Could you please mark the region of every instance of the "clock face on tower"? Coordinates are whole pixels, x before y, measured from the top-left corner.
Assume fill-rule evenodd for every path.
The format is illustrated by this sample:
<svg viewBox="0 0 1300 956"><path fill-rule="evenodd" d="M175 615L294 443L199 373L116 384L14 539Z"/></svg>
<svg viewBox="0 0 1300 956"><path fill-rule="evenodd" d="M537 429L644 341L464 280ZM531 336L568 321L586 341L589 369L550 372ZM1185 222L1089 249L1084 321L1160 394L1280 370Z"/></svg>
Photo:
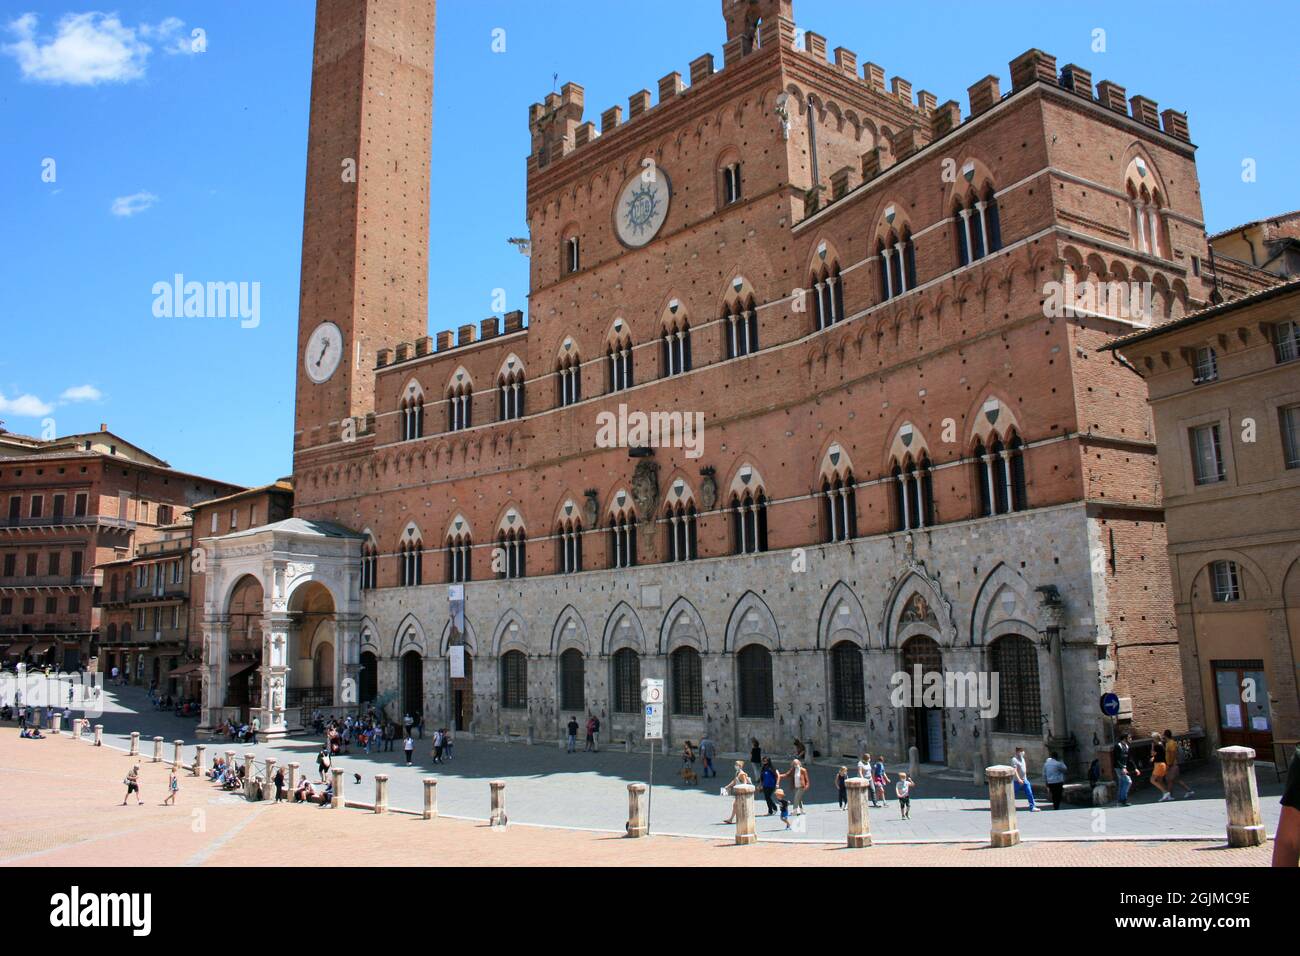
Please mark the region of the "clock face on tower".
<svg viewBox="0 0 1300 956"><path fill-rule="evenodd" d="M634 248L642 247L654 239L666 220L671 197L671 184L666 173L658 166L649 166L636 175L624 186L615 205L614 212L615 228L620 241L627 246Z"/></svg>
<svg viewBox="0 0 1300 956"><path fill-rule="evenodd" d="M304 366L309 379L316 384L324 383L332 376L339 364L343 354L343 335L338 326L331 322L325 322L318 325L309 338L304 355Z"/></svg>

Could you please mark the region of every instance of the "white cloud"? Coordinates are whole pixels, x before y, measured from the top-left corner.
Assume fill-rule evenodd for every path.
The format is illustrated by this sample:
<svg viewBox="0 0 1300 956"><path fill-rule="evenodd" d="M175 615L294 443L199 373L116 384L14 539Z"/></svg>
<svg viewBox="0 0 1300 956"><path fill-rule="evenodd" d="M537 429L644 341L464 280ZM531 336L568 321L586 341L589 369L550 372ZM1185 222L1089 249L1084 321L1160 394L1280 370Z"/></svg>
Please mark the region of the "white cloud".
<svg viewBox="0 0 1300 956"><path fill-rule="evenodd" d="M31 394L22 394L13 399L7 399L0 394L0 414L8 414L21 417L39 418L48 415L54 410L54 406L43 401Z"/></svg>
<svg viewBox="0 0 1300 956"><path fill-rule="evenodd" d="M121 217L129 217L149 209L159 198L155 195L145 190L131 195L115 198L111 207L112 214Z"/></svg>
<svg viewBox="0 0 1300 956"><path fill-rule="evenodd" d="M58 21L55 34L38 35L38 16L32 12L24 14L8 23L8 30L15 41L0 48L17 61L24 79L51 84L92 85L108 82L127 82L144 77L148 57L156 44L168 53L191 53L190 39L183 35L184 22L169 16L156 25L142 24L136 27L124 25L116 13L86 12L65 15Z"/></svg>
<svg viewBox="0 0 1300 956"><path fill-rule="evenodd" d="M67 388L60 396L60 401L65 402L98 401L103 397L101 391L92 385L86 384Z"/></svg>

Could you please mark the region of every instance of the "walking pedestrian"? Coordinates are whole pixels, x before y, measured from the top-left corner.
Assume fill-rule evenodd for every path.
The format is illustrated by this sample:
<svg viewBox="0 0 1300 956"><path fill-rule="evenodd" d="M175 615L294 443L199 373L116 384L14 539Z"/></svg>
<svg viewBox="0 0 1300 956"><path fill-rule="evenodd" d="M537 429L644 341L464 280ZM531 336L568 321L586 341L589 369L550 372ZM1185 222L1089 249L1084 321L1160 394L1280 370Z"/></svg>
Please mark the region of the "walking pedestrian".
<svg viewBox="0 0 1300 956"><path fill-rule="evenodd" d="M838 771L835 780L839 810L846 810L847 800L847 767L841 766Z"/></svg>
<svg viewBox="0 0 1300 956"><path fill-rule="evenodd" d="M716 748L714 743L706 732L700 741L699 750L703 765L702 776L706 778L711 776L715 778L718 776L714 767L714 760L716 753Z"/></svg>
<svg viewBox="0 0 1300 956"><path fill-rule="evenodd" d="M868 785L867 788L869 798L873 807L878 806L875 793L872 765L872 757L870 753L864 752L857 764L857 774L860 779L865 779Z"/></svg>
<svg viewBox="0 0 1300 956"><path fill-rule="evenodd" d="M761 782L762 766L762 750L759 742L757 738L751 738L750 763L754 771L754 779Z"/></svg>
<svg viewBox="0 0 1300 956"><path fill-rule="evenodd" d="M169 778L167 786L167 797L163 800L163 805L174 805L179 787L177 775L174 768L169 771Z"/></svg>
<svg viewBox="0 0 1300 956"><path fill-rule="evenodd" d="M137 796L138 804L143 806L143 801L140 795L139 784L139 777L140 769L137 763L123 781L127 788L122 805L127 805L128 799L133 793Z"/></svg>
<svg viewBox="0 0 1300 956"><path fill-rule="evenodd" d="M780 809L780 818L783 822L786 830L791 830L790 815L790 803L786 798L783 789L776 789L774 794Z"/></svg>
<svg viewBox="0 0 1300 956"><path fill-rule="evenodd" d="M795 815L804 815L803 797L810 784L808 772L799 759L794 759L791 764L790 770L785 773L777 773L777 780L778 786L784 778L791 778L791 795L790 803Z"/></svg>
<svg viewBox="0 0 1300 956"><path fill-rule="evenodd" d="M283 768L278 768L273 779L275 790L275 803L285 800L286 795L285 780Z"/></svg>
<svg viewBox="0 0 1300 956"><path fill-rule="evenodd" d="M1151 771L1150 778L1152 785L1163 794L1157 802L1163 802L1171 797L1166 782L1167 765L1165 759L1165 750L1162 739L1159 734L1152 732L1150 746Z"/></svg>
<svg viewBox="0 0 1300 956"><path fill-rule="evenodd" d="M696 758L696 752L691 742L688 738L684 743L682 754L683 767L681 774L684 781L692 783L693 785L698 783L698 777L695 773L694 769L694 765Z"/></svg>
<svg viewBox="0 0 1300 956"><path fill-rule="evenodd" d="M1060 760L1056 751L1051 751L1047 760L1044 765L1044 778L1052 800L1054 810L1059 810L1062 801L1063 791L1067 770L1066 764ZM1127 802L1120 804L1126 806ZM1126 733L1125 738L1129 737ZM1125 751L1127 755L1127 746Z"/></svg>
<svg viewBox="0 0 1300 956"><path fill-rule="evenodd" d="M584 752L591 752L594 748L594 724L595 720L594 715L589 714L585 727L585 743Z"/></svg>
<svg viewBox="0 0 1300 956"><path fill-rule="evenodd" d="M1124 732L1115 744L1112 751L1113 768L1117 786L1117 802L1120 807L1128 807L1128 797L1133 781L1132 775L1139 772L1133 764L1131 754L1131 733ZM1054 794L1054 805L1059 803ZM1048 777L1049 791L1051 788L1051 781ZM1047 773L1047 765L1045 765L1045 777ZM1055 752L1051 756L1055 758Z"/></svg>
<svg viewBox="0 0 1300 956"><path fill-rule="evenodd" d="M567 741L566 752L571 754L576 752L576 738L579 728L576 716L572 716L567 726Z"/></svg>
<svg viewBox="0 0 1300 956"><path fill-rule="evenodd" d="M879 798L882 805L887 805L887 792L886 787L890 780L885 768L882 755L877 755L872 765L872 783L874 792Z"/></svg>
<svg viewBox="0 0 1300 956"><path fill-rule="evenodd" d="M1171 730L1167 729L1163 732L1166 769L1166 783L1168 790L1161 800L1172 800L1175 785L1181 786L1185 790L1184 799L1191 798L1195 793L1186 782L1181 779L1179 761L1178 741L1174 739Z"/></svg>
<svg viewBox="0 0 1300 956"><path fill-rule="evenodd" d="M1011 762L1014 773L1014 791L1018 796L1022 790L1028 798L1029 812L1037 812L1036 804L1031 783L1028 774L1024 748L1017 745Z"/></svg>
<svg viewBox="0 0 1300 956"><path fill-rule="evenodd" d="M901 813L901 819L910 820L910 809L911 791L915 785L913 781L906 772L900 771L895 787Z"/></svg>
<svg viewBox="0 0 1300 956"><path fill-rule="evenodd" d="M1285 790L1281 799L1281 812L1274 839L1274 849L1272 859L1272 866L1282 868L1286 867L1293 868L1300 866L1300 744L1294 748L1287 777Z"/></svg>
<svg viewBox="0 0 1300 956"><path fill-rule="evenodd" d="M751 783L750 778L745 771L745 763L741 760L736 760L734 764L734 776L730 783L721 789L724 796L730 798L730 815L723 821L723 825L731 825L735 824L736 807L734 792L736 786Z"/></svg>
<svg viewBox="0 0 1300 956"><path fill-rule="evenodd" d="M331 763L331 759L328 747L322 747L317 757L317 762L320 780L325 782Z"/></svg>
<svg viewBox="0 0 1300 956"><path fill-rule="evenodd" d="M412 763L414 746L414 740L408 731L404 741L404 748L406 765L411 767Z"/></svg>
<svg viewBox="0 0 1300 956"><path fill-rule="evenodd" d="M593 752L599 752L599 742L600 722L598 718L593 714L590 720L590 736Z"/></svg>
<svg viewBox="0 0 1300 956"><path fill-rule="evenodd" d="M442 728L443 742L443 762L449 762L453 759L454 743L453 734L449 728Z"/></svg>
<svg viewBox="0 0 1300 956"><path fill-rule="evenodd" d="M769 758L765 756L762 761L761 770L759 778L763 795L767 806L767 815L773 815L777 808L773 796L777 787L778 775Z"/></svg>
<svg viewBox="0 0 1300 956"><path fill-rule="evenodd" d="M445 736L440 728L435 730L432 738L433 744L433 761L440 764L443 762L445 741Z"/></svg>

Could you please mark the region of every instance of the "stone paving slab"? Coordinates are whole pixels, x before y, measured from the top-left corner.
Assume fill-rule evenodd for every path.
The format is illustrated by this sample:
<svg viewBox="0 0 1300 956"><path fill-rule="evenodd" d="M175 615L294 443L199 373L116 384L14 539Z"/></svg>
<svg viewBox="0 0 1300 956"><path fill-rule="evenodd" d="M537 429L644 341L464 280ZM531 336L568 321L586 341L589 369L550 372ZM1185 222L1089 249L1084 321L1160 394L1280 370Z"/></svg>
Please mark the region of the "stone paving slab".
<svg viewBox="0 0 1300 956"><path fill-rule="evenodd" d="M460 739L451 762L436 766L430 759L431 740L416 739L416 767L406 768L399 741L391 752L366 755L358 750L335 759L333 765L346 771L346 799L372 802L375 773L389 773L389 805L417 810L423 805L422 776L437 776L440 811L445 815L486 821L489 811L488 780L505 779L507 808L512 822L583 828L621 834L627 817L626 784L648 780L649 754L617 751L567 754L557 746ZM1136 791L1128 808L1067 807L1030 814L1025 800L1019 801L1018 824L1024 840L1222 839L1227 823L1217 765L1209 764L1187 775L1197 793L1194 799L1156 804L1157 793L1148 787ZM902 821L893 795L884 808L870 810L870 826L876 840L917 842L986 840L990 821L986 790L924 772L913 795L911 820ZM713 838L730 836L730 829L721 823L730 811L730 799L718 795L725 777L688 787L679 779L680 759L658 754L651 803L651 832ZM173 738L186 739L185 758L192 759L196 721L152 710L142 689L109 687L103 722L106 742L125 748L132 730L140 730L144 759L152 755L152 736L164 736L164 755L170 760ZM845 814L836 808L833 765L819 763L811 767L812 787L805 801L808 813L794 822L804 831L786 831L777 816L767 817L761 799L756 823L759 839L842 843L846 828ZM314 759L321 742L302 736L257 746L206 740L208 762L220 751L255 752L259 763L273 755L282 766L296 760L314 782L318 777ZM1256 771L1265 826L1273 833L1280 816L1281 785L1267 766ZM353 773L362 775L361 785L353 784ZM720 770L732 763L719 759Z"/></svg>
<svg viewBox="0 0 1300 956"><path fill-rule="evenodd" d="M1228 850L1222 840L1189 842L1032 843L997 851L981 843L882 845L851 851L840 845L764 842L748 847L735 847L728 831L707 839L656 836L635 840L598 832L511 824L502 830L471 821L440 818L426 822L416 816L245 801L196 778L184 776L175 806L163 806L168 765L141 762L143 805L122 805L122 777L133 761L118 750L57 737L28 742L9 732L0 733L0 771L6 782L6 811L0 818L0 866L276 866L306 864L484 866L946 866L1217 867L1268 866L1271 846Z"/></svg>

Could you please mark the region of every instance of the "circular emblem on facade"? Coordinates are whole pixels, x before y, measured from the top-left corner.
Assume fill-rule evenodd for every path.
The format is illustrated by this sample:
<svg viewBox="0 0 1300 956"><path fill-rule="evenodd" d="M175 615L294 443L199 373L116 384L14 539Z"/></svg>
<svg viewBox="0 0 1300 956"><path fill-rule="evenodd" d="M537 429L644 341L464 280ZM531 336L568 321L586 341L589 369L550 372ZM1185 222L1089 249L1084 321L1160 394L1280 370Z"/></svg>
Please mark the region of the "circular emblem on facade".
<svg viewBox="0 0 1300 956"><path fill-rule="evenodd" d="M343 335L338 326L331 322L322 322L312 333L308 341L303 357L305 370L310 380L318 385L327 381L338 367L343 353Z"/></svg>
<svg viewBox="0 0 1300 956"><path fill-rule="evenodd" d="M614 215L616 232L621 242L630 247L636 248L646 245L657 235L667 217L671 198L671 187L668 176L660 167L652 166L635 175L623 188L615 204Z"/></svg>

